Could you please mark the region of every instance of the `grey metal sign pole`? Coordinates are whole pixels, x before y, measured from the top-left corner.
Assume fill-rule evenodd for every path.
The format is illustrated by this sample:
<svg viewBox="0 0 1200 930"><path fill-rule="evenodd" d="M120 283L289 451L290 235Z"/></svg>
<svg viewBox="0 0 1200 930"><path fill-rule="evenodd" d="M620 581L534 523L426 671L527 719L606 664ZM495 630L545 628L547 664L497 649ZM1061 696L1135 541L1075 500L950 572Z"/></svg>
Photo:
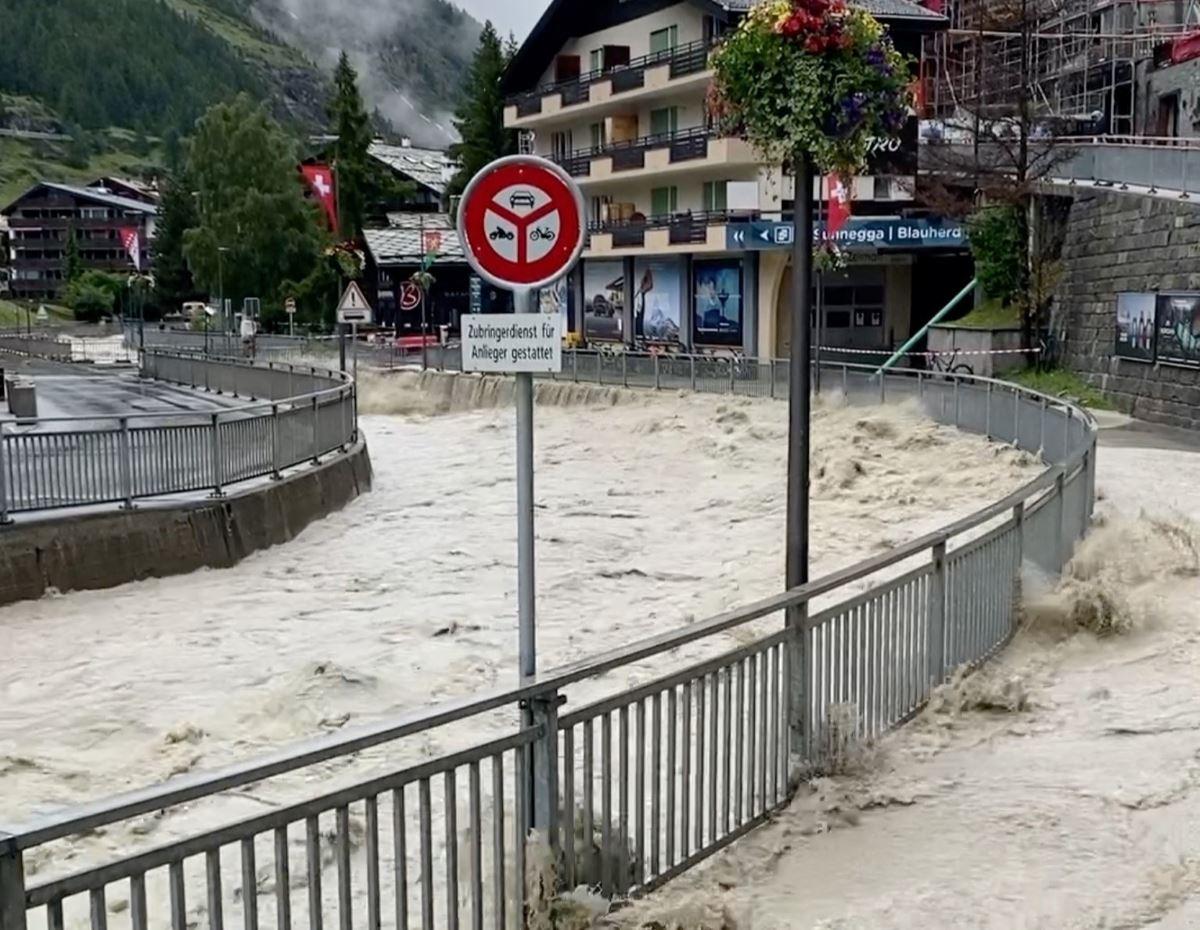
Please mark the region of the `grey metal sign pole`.
<svg viewBox="0 0 1200 930"><path fill-rule="evenodd" d="M531 372L517 372L515 376L517 455L518 564L519 656L519 670L521 681L536 675L534 532L533 385ZM515 313L531 313L531 291L513 291Z"/></svg>

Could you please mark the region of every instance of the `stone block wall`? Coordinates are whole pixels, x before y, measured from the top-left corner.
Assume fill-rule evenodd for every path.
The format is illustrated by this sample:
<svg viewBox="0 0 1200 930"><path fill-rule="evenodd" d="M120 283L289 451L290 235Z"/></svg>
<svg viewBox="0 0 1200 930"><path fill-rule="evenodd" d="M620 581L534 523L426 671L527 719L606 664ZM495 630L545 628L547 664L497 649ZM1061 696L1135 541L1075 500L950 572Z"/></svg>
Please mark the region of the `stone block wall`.
<svg viewBox="0 0 1200 930"><path fill-rule="evenodd" d="M1087 189L1077 191L1070 210L1062 255L1062 275L1056 292L1056 314L1065 337L1062 350L1064 364L1083 376L1088 383L1104 392L1120 410L1144 419L1187 428L1200 428L1200 370L1168 365L1137 362L1115 356L1117 294L1123 291L1144 292L1181 290L1200 291L1200 203Z"/></svg>

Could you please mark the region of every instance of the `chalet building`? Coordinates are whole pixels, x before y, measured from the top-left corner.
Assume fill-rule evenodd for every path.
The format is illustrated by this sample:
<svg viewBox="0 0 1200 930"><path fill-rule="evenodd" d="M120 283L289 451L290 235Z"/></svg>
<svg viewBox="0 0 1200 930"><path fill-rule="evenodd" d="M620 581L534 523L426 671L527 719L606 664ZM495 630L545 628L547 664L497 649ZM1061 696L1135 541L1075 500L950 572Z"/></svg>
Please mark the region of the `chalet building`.
<svg viewBox="0 0 1200 930"><path fill-rule="evenodd" d="M67 246L70 237L74 235L83 267L118 273L149 269L157 209L154 203L115 194L105 189L40 182L0 211L10 229L7 250L11 296L38 299L56 299L65 287ZM140 259L135 267L134 254Z"/></svg>
<svg viewBox="0 0 1200 930"><path fill-rule="evenodd" d="M794 178L778 164L767 164L743 138L722 136L707 115L706 97L712 78L710 55L715 44L751 7L750 0L604 0L583 5L553 0L511 63L503 81L506 126L521 133L522 150L553 159L574 176L584 195L590 233L582 261L569 278L541 296L542 309L557 304L575 337L584 341L780 357L789 354L791 273L787 232L772 224L790 221L795 199ZM848 271L824 276L820 300L826 345L880 352L902 341L972 277L963 231L927 214L914 199L918 154L917 115L896 138L876 140L867 172L853 180L853 219L842 243L852 255ZM916 58L926 38L947 26L945 16L909 0L855 0L886 24L898 48ZM823 179L803 196L823 201Z"/></svg>
<svg viewBox="0 0 1200 930"><path fill-rule="evenodd" d="M156 184L144 182L139 180L109 176L99 178L87 185L88 188L147 203L156 204L160 199L160 193Z"/></svg>

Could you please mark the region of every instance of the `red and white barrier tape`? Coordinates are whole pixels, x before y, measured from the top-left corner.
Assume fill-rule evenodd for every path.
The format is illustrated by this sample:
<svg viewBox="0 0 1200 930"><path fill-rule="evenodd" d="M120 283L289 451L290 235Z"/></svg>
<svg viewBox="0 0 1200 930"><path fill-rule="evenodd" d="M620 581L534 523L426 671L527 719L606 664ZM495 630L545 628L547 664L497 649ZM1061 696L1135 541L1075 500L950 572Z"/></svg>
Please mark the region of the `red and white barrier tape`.
<svg viewBox="0 0 1200 930"><path fill-rule="evenodd" d="M952 349L938 352L928 351L907 352L902 354L906 356L920 356L929 358L1016 354L1039 353L1044 351L1040 347L1031 349L973 350L958 350ZM862 349L831 346L821 346L820 352L832 352L842 354L857 354L877 356L890 353L888 349Z"/></svg>

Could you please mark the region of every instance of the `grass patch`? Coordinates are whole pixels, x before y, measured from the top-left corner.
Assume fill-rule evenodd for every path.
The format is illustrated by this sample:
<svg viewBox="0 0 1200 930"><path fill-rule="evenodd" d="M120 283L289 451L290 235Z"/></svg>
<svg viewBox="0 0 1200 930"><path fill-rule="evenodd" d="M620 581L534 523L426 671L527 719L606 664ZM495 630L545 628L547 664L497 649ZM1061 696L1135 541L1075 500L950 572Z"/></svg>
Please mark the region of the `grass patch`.
<svg viewBox="0 0 1200 930"><path fill-rule="evenodd" d="M86 165L76 167L66 164L68 156L65 143L16 139L0 137L0 205L8 205L35 183L42 180L63 183L86 183L107 175L142 178L161 171L162 159L158 145L154 145L149 155L142 155L120 148L121 138L111 134L107 141L112 148L92 155Z"/></svg>
<svg viewBox="0 0 1200 930"><path fill-rule="evenodd" d="M989 299L960 319L949 321L949 325L975 329L995 329L1020 327L1021 323L1019 311L1014 305L1002 306L998 299Z"/></svg>
<svg viewBox="0 0 1200 930"><path fill-rule="evenodd" d="M1027 368L1021 370L1005 372L1003 378L1044 394L1077 402L1086 407L1099 410L1116 410L1115 406L1098 390L1089 385L1077 374L1069 370L1058 368L1047 370L1040 370L1036 368Z"/></svg>
<svg viewBox="0 0 1200 930"><path fill-rule="evenodd" d="M6 299L0 298L0 328L4 329L25 328L27 324L27 319L32 320L33 329L60 326L74 321L73 313L68 309L54 304L45 304L49 318L48 323L39 323L36 319L37 303L30 304L20 303ZM26 306L31 306L31 311L27 317Z"/></svg>

